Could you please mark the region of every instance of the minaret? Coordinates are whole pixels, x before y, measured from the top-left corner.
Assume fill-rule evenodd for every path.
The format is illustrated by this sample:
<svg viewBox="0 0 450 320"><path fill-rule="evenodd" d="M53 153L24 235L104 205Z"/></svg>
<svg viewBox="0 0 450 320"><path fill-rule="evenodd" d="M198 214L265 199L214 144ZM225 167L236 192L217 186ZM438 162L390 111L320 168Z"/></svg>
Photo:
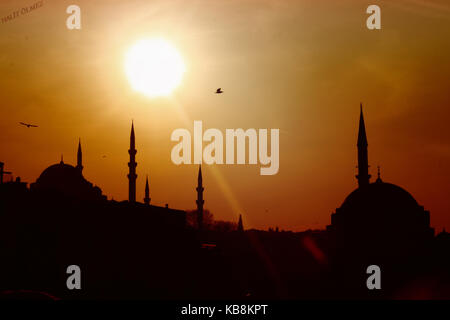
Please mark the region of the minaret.
<svg viewBox="0 0 450 320"><path fill-rule="evenodd" d="M132 121L131 133L130 138L130 148L128 152L130 156L130 162L128 163L129 169L128 180L129 178L129 202L131 203L135 203L136 201L136 181L137 177L136 170L137 163L135 161L135 156L137 151L135 148L135 142L134 125Z"/></svg>
<svg viewBox="0 0 450 320"><path fill-rule="evenodd" d="M150 203L151 198L149 196L149 189L148 178L148 174L146 178L145 192L144 203L147 205L151 204Z"/></svg>
<svg viewBox="0 0 450 320"><path fill-rule="evenodd" d="M358 152L358 175L356 175L357 181L358 179L358 184L360 188L365 186L369 184L370 176L368 172L368 146L364 121L362 109L362 104L360 104L360 116L358 138L357 144Z"/></svg>
<svg viewBox="0 0 450 320"><path fill-rule="evenodd" d="M81 142L79 138L79 142L77 154L77 165L76 167L81 173L83 169L82 161L82 157Z"/></svg>
<svg viewBox="0 0 450 320"><path fill-rule="evenodd" d="M204 189L202 183L202 178L201 165L199 166L198 181L198 185L196 189L197 193L197 201L196 199L198 218L198 227L200 231L203 227L203 204L204 206L203 193Z"/></svg>
<svg viewBox="0 0 450 320"><path fill-rule="evenodd" d="M238 224L237 231L242 232L244 231L242 219L242 215L240 213L239 218Z"/></svg>

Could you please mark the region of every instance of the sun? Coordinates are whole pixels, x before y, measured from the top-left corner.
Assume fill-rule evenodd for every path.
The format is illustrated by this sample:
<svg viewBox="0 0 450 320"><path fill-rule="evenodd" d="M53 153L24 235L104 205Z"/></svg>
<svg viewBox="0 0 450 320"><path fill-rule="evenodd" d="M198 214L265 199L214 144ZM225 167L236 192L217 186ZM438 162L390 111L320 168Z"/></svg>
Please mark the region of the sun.
<svg viewBox="0 0 450 320"><path fill-rule="evenodd" d="M185 64L178 50L169 42L161 38L155 38L141 40L132 46L126 54L125 61L125 71L128 79L133 89L142 93L151 98L156 97L167 96L171 94L175 88L179 86L183 77L185 70Z"/></svg>

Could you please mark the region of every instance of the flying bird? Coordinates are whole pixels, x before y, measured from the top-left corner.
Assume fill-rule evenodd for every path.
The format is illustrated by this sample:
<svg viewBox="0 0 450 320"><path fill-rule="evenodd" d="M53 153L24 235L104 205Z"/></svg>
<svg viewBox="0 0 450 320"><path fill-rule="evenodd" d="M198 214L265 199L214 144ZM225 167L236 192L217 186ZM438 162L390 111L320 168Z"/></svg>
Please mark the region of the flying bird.
<svg viewBox="0 0 450 320"><path fill-rule="evenodd" d="M221 88L220 88L218 88L215 93L218 94L224 93L223 92Z"/></svg>
<svg viewBox="0 0 450 320"><path fill-rule="evenodd" d="M27 128L34 127L39 127L36 125L31 124L20 122L19 121L20 124L26 126Z"/></svg>

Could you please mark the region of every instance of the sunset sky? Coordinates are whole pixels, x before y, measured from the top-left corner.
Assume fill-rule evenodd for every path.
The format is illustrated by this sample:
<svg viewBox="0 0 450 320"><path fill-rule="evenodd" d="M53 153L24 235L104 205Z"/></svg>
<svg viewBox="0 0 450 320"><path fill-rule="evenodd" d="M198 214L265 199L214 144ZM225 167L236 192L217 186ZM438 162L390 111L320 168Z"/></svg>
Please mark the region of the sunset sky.
<svg viewBox="0 0 450 320"><path fill-rule="evenodd" d="M431 224L439 231L450 228L450 41L450 4L446 0L341 1L207 0L106 0L86 1L44 0L42 7L0 25L0 161L5 162L5 168L29 183L34 182L45 168L59 161L62 153L66 163L75 164L78 139L82 138L84 177L101 188L108 199L125 200L128 194L127 168L131 121L134 120L137 154L137 198L142 202L146 174L149 178L151 203L178 209L195 209L197 165L173 165L170 156L174 143L169 138L176 128L192 129L194 120L202 120L204 129L280 128L280 169L276 176L260 176L260 165L204 165L203 170L205 207L219 220L235 220L242 212L245 228L279 227L288 230L321 229L330 223L330 215L356 186L356 144L360 102L363 103L369 147L370 174L375 178L377 165L381 166L382 179L405 188L431 213ZM185 63L186 71L179 87L169 97L151 98L133 90L125 74L124 64L127 51L140 39L163 37L177 48ZM381 7L381 30L367 30L365 9L373 3ZM81 7L82 30L68 30L66 7L75 3ZM32 0L1 0L0 18L36 2ZM19 126L20 121L37 124L38 128ZM225 91L220 96L213 93L219 86Z"/></svg>

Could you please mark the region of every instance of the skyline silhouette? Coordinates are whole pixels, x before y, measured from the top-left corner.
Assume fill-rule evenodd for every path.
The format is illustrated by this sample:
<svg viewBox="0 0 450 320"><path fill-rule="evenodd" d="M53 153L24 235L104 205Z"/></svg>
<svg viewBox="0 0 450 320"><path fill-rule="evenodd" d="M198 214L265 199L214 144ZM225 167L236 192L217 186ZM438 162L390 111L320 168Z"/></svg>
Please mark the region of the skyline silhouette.
<svg viewBox="0 0 450 320"><path fill-rule="evenodd" d="M21 297L31 299L47 298L64 299L311 299L437 299L450 298L450 260L446 252L450 247L450 234L442 232L435 236L430 224L430 214L405 190L393 184L384 182L379 171L376 181L370 182L368 148L368 137L361 105L357 144L358 173L356 177L358 186L331 215L331 224L322 230L295 232L272 229L266 231L245 227L241 213L235 222L216 221L210 211L204 209L204 183L201 166L198 166L196 211L186 211L150 204L148 177L145 186L145 196L142 202L136 199L136 139L133 122L129 142L129 199L121 201L108 199L99 187L85 179L82 146L79 139L76 166L69 165L63 160L46 168L35 182L28 185L19 178L0 184L0 243L5 262L0 266L0 298ZM64 268L75 261L88 275L82 291L66 291ZM366 268L375 263L383 269L383 290L369 291L366 287ZM190 261L180 269L179 263ZM101 289L109 282L108 290Z"/></svg>
<svg viewBox="0 0 450 320"><path fill-rule="evenodd" d="M365 24L367 7L355 0L338 3L326 0L320 4L301 1L282 2L265 0L257 7L248 0L213 3L209 1L181 2L135 0L132 5L120 0L78 1L82 15L92 17L81 29L68 30L65 23L67 5L60 3L47 3L37 10L2 24L1 93L2 108L0 150L7 169L24 181L33 182L50 163L58 162L62 152L66 163L76 163L74 145L81 136L86 167L83 172L86 178L100 186L105 194L114 199L128 199L128 155L130 121L135 119L137 160L136 200L141 201L145 196L145 174L149 174L153 203L163 207L167 203L176 208L194 208L197 167L176 166L168 160L172 147L170 136L174 129L185 128L192 132L192 122L198 118L207 128L280 128L280 171L273 177L257 177L253 168L244 166L204 166L203 176L208 182L205 194L207 208L220 220L237 221L240 212L249 228L266 229L270 227L297 231L323 228L330 223L328 214L355 186L356 160L353 156L359 103L363 101L371 147L370 174L375 178L377 165L381 165L383 180L396 182L407 190L432 213L431 224L437 230L450 229L450 199L446 196L450 186L449 149L450 137L446 122L450 100L447 87L449 70L448 20L444 14L449 6L441 2L439 7L416 1L401 4L384 2L380 5L387 18L381 30L368 30ZM177 49L187 66L181 83L169 96L150 99L132 88L125 69L126 54L140 40L163 38ZM30 3L7 0L0 2L0 12L5 16ZM36 128L25 128L19 122L40 125ZM183 182L176 186L169 185L174 180ZM214 94L220 86L224 94Z"/></svg>
<svg viewBox="0 0 450 320"><path fill-rule="evenodd" d="M419 219L425 223L426 227L430 227L430 216L429 211L424 211L423 206L419 206L413 196L403 189L395 185L383 182L381 178L380 167L377 167L377 178L374 184L370 182L368 151L368 142L362 104L360 102L360 112L357 145L358 174L355 176L358 182L358 188L349 195L343 203L341 208L337 208L335 213L331 214L331 225L325 226L328 231L340 226L336 221L343 214L335 214L348 208L350 201L359 203L357 208L354 214L358 214L357 210L380 210L371 208L364 209L365 202L379 202L386 201L386 205L393 206L395 210L402 210L423 211L425 217ZM84 168L81 141L79 138L77 153L77 165L73 166L64 163L62 154L60 163L52 165L43 171L35 183L30 183L30 190L36 189L36 185L46 188L56 188L68 195L72 195L83 200L83 197L107 200L107 196L102 194L101 188L86 180L82 174ZM145 189L145 195L142 202L136 200L137 163L136 158L136 141L133 121L132 120L128 152L129 156L128 190L128 202L132 204L137 202L149 205L150 201L148 174L146 174ZM197 195L196 203L197 221L197 228L203 229L203 222L204 201L203 194L204 190L201 165L199 165L196 191ZM4 169L4 163L0 161L0 182L4 182L4 175L9 175L13 173ZM15 180L11 175L9 182L17 182L26 187L27 183L22 181L19 175ZM238 230L242 230L242 214L239 214ZM434 236L434 229L429 229L430 236ZM405 208L401 209L401 201L405 202ZM382 200L385 196L388 200ZM169 207L166 202L165 207ZM400 201L403 196L404 200Z"/></svg>
<svg viewBox="0 0 450 320"><path fill-rule="evenodd" d="M368 147L366 128L364 120L362 103L360 103L360 112L358 133L357 140L358 155L357 159L358 165L356 166L357 170L356 178L360 189L370 184L371 175L369 174ZM135 139L134 124L132 120L128 154L130 158L128 163L129 171L127 175L128 181L128 201L131 203L137 202L142 202L146 204L150 203L149 187L148 180L148 173L145 173L146 177L144 191L145 196L139 201L136 200L136 181L138 177L136 167L137 167L136 156L137 152ZM198 168L198 183L195 188L197 195L197 200L195 200L196 210L200 213L197 218L197 224L201 229L202 221L202 215L204 202L203 195L201 165ZM81 174L84 168L82 161L83 156L82 154L81 137L78 142L77 157L77 163L75 167ZM2 182L6 175L10 175L9 180L10 182L14 181L14 176L12 172L3 170L5 163L1 162L1 178ZM380 166L377 166L377 171L378 177L376 182L381 182ZM62 154L60 165L71 166L64 163ZM267 226L263 229L278 227L276 223L275 225ZM399 187L400 192L403 192L412 198L412 196ZM331 227L327 224L322 228L316 228L318 230ZM242 215L243 214L236 214L240 221ZM185 210L191 210L193 206L182 209ZM103 199L107 199L108 195L102 195ZM35 183L31 183L29 187L33 187ZM285 229L291 231L303 231L297 230ZM21 180L20 175L15 178ZM430 222L429 216L426 221ZM343 204L345 207L347 199ZM101 192L101 188L96 187ZM43 178L39 177L36 181ZM114 199L112 196L108 199Z"/></svg>

